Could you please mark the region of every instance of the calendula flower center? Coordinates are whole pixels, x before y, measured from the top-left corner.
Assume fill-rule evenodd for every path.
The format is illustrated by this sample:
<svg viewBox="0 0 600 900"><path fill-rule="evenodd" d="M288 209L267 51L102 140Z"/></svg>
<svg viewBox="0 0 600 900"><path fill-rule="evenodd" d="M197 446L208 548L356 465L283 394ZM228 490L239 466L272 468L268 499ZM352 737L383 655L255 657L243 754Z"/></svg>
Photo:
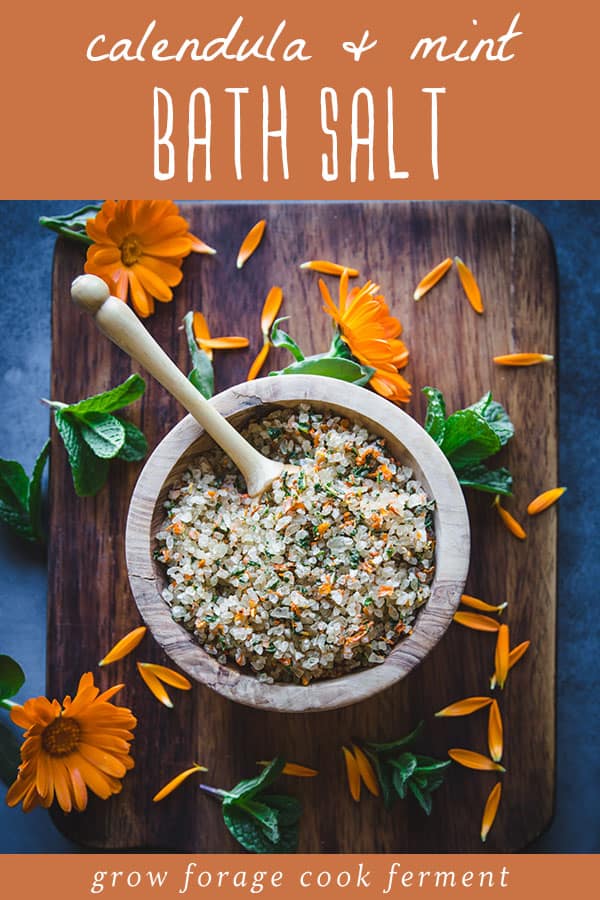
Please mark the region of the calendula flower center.
<svg viewBox="0 0 600 900"><path fill-rule="evenodd" d="M142 254L142 248L138 239L135 235L131 234L125 237L120 246L121 257L124 265L130 267L134 265Z"/></svg>
<svg viewBox="0 0 600 900"><path fill-rule="evenodd" d="M81 733L79 725L71 718L67 719L60 717L54 720L44 731L42 737L42 746L47 753L53 756L64 756L74 751L79 743Z"/></svg>

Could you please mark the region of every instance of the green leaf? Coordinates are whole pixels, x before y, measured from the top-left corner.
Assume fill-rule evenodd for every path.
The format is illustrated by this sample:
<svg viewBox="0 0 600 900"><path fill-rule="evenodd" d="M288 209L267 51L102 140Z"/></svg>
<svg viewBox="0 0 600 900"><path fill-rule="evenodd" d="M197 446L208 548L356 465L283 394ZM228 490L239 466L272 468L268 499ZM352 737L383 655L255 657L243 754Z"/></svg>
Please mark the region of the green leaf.
<svg viewBox="0 0 600 900"><path fill-rule="evenodd" d="M280 828L279 840L276 844L268 838L258 821L245 810L237 804L223 802L223 815L225 824L235 839L249 852L259 853L291 852L297 849L298 843L298 828L297 823Z"/></svg>
<svg viewBox="0 0 600 900"><path fill-rule="evenodd" d="M427 756L416 755L416 771L420 773L428 773L446 769L451 765L451 760L440 761Z"/></svg>
<svg viewBox="0 0 600 900"><path fill-rule="evenodd" d="M299 822L302 811L302 806L299 800L293 796L285 795L269 795L261 794L261 800L265 803L274 808L278 813L279 823L280 829L295 825Z"/></svg>
<svg viewBox="0 0 600 900"><path fill-rule="evenodd" d="M184 316L183 322L193 367L188 376L189 380L206 399L210 399L214 394L214 372L212 362L208 355L203 349L199 347L193 330L193 321L194 313L191 311Z"/></svg>
<svg viewBox="0 0 600 900"><path fill-rule="evenodd" d="M273 783L281 773L285 765L285 761L282 757L277 757L254 778L240 781L237 785L228 792L229 798L241 800L252 799L257 794Z"/></svg>
<svg viewBox="0 0 600 900"><path fill-rule="evenodd" d="M426 396L428 400L428 405L424 428L437 444L441 445L444 438L445 429L446 413L445 401L442 392L435 388L431 387L424 387L422 391Z"/></svg>
<svg viewBox="0 0 600 900"><path fill-rule="evenodd" d="M16 461L0 459L0 500L5 505L17 511L28 512L29 479L22 465Z"/></svg>
<svg viewBox="0 0 600 900"><path fill-rule="evenodd" d="M135 462L141 460L147 455L148 449L148 444L143 432L130 422L117 416L125 432L125 441L118 454L118 458L130 462Z"/></svg>
<svg viewBox="0 0 600 900"><path fill-rule="evenodd" d="M25 676L23 671L19 664L9 656L5 655L0 655L0 700L8 699L14 696L20 689L25 681Z"/></svg>
<svg viewBox="0 0 600 900"><path fill-rule="evenodd" d="M423 726L422 720L411 733L404 737L394 741L383 743L368 742L366 747L377 753L386 753L408 745L414 741L420 732Z"/></svg>
<svg viewBox="0 0 600 900"><path fill-rule="evenodd" d="M400 799L406 799L407 783L408 780L405 776L402 770L394 767L392 770L392 774L393 786Z"/></svg>
<svg viewBox="0 0 600 900"><path fill-rule="evenodd" d="M16 779L18 772L18 767L21 761L20 754L20 742L12 729L3 722L0 722L0 779L8 786Z"/></svg>
<svg viewBox="0 0 600 900"><path fill-rule="evenodd" d="M125 429L119 419L109 413L91 412L82 417L78 415L81 435L94 454L103 459L111 459L118 455L125 442Z"/></svg>
<svg viewBox="0 0 600 900"><path fill-rule="evenodd" d="M66 237L77 240L85 244L92 244L93 240L87 234L85 225L88 219L94 218L102 206L93 204L85 206L67 215L50 217L43 216L39 218L39 224Z"/></svg>
<svg viewBox="0 0 600 900"><path fill-rule="evenodd" d="M294 340L287 333L280 329L279 322L286 321L288 317L283 317L278 319L274 322L271 330L270 341L273 346L287 349L298 362L304 360L304 355Z"/></svg>
<svg viewBox="0 0 600 900"><path fill-rule="evenodd" d="M501 448L500 440L496 434L481 415L471 410L466 409L455 412L446 420L444 436L441 445L442 450L456 470L478 463L497 452Z"/></svg>
<svg viewBox="0 0 600 900"><path fill-rule="evenodd" d="M364 748L373 766L377 780L380 786L385 809L389 809L392 805L394 798L393 769L382 762L376 754Z"/></svg>
<svg viewBox="0 0 600 900"><path fill-rule="evenodd" d="M413 779L408 782L409 788L427 815L430 815L432 808L432 799L428 791L421 790Z"/></svg>
<svg viewBox="0 0 600 900"><path fill-rule="evenodd" d="M491 392L488 392L476 403L466 408L480 414L499 438L501 448L514 436L514 427L508 414L500 402L493 401Z"/></svg>
<svg viewBox="0 0 600 900"><path fill-rule="evenodd" d="M86 417L90 413L112 413L130 404L143 395L146 385L144 380L139 374L134 373L121 384L102 393L92 396L72 405L63 408L63 412L67 411L78 417Z"/></svg>
<svg viewBox="0 0 600 900"><path fill-rule="evenodd" d="M512 476L509 470L505 468L501 468L494 470L490 470L483 464L461 468L458 474L458 479L461 485L475 489L480 491L508 496L512 496Z"/></svg>
<svg viewBox="0 0 600 900"><path fill-rule="evenodd" d="M41 487L43 471L49 457L51 441L48 439L39 454L35 462L29 486L29 517L33 536L38 540L43 540L43 531L41 519Z"/></svg>
<svg viewBox="0 0 600 900"><path fill-rule="evenodd" d="M370 380L375 370L369 367L361 365L353 360L338 357L322 356L316 356L307 358L292 364L282 370L284 374L302 374L321 375L353 383L360 386L366 385Z"/></svg>
<svg viewBox="0 0 600 900"><path fill-rule="evenodd" d="M237 800L225 800L224 805L234 804L242 808L256 819L259 823L268 839L275 844L279 841L279 832L278 815L277 811L263 802L255 800Z"/></svg>
<svg viewBox="0 0 600 900"><path fill-rule="evenodd" d="M28 540L34 540L34 536L32 532L30 520L28 515L13 508L0 501L0 521L2 522L14 531L20 536Z"/></svg>
<svg viewBox="0 0 600 900"><path fill-rule="evenodd" d="M102 488L106 480L108 472L108 460L96 457L88 446L79 432L78 423L72 420L64 410L56 410L55 415L56 425L65 447L72 473L75 490L79 496L93 496Z"/></svg>

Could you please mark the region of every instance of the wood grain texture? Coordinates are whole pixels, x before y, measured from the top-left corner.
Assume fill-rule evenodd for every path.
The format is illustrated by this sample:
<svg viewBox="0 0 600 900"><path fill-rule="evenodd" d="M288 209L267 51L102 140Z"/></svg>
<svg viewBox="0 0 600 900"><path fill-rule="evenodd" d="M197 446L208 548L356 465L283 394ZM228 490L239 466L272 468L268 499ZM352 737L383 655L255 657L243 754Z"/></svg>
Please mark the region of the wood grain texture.
<svg viewBox="0 0 600 900"><path fill-rule="evenodd" d="M165 515L164 506L170 486L177 482L198 453L210 454L213 446L195 420L187 417L167 435L149 459L137 483L129 509L126 534L126 556L131 589L138 608L157 642L191 677L228 698L255 708L286 713L331 710L364 700L395 684L419 664L443 636L459 603L468 570L470 545L468 516L461 487L443 452L412 417L361 387L318 376L287 375L260 379L233 387L214 398L214 407L238 428L283 406L295 410L300 402L308 402L314 408L334 411L384 438L392 455L410 466L436 504L434 519L436 544L435 573L428 602L419 613L412 634L401 640L383 664L338 678L316 681L307 686L262 683L234 665L222 665L200 648L186 629L174 622L161 594L167 583L164 567L155 561L156 534L162 527Z"/></svg>
<svg viewBox="0 0 600 900"><path fill-rule="evenodd" d="M285 297L282 313L293 316L289 329L306 350L324 350L331 333L317 291L316 276L296 268L304 259L329 258L358 266L362 276L379 281L395 313L402 319L412 358L406 373L416 390L408 411L422 423L426 404L418 389L429 383L444 389L450 410L472 402L488 388L508 407L518 435L498 458L515 475L515 498L505 505L527 526L528 540L520 543L505 530L485 494L468 496L473 546L467 592L495 603L506 600L513 644L531 638L532 649L512 672L501 700L506 736L504 791L501 807L486 847L503 850L522 848L550 822L554 791L554 689L556 585L556 508L525 522L527 501L557 481L556 380L551 365L518 370L495 367L492 355L525 350L555 351L556 275L552 244L539 222L519 209L501 204L375 203L371 204L207 205L184 207L193 231L219 250L215 258L188 258L174 304L159 307L148 328L184 370L189 362L179 323L190 308L204 311L215 335L237 332L251 337L251 350L216 354L217 388L241 382L260 343L258 312L270 286L281 284ZM119 797L91 803L84 815L55 816L62 830L90 847L145 847L205 851L236 851L238 847L225 830L218 806L189 784L156 807L149 798L165 781L197 759L209 767L209 782L224 787L254 772L254 762L277 753L320 770L319 778L284 785L304 799L301 850L398 851L479 849L479 819L494 776L453 767L446 785L434 796L434 813L428 820L409 799L388 814L368 795L356 806L347 793L340 745L354 735L374 740L400 736L425 717L422 750L442 757L449 746L486 750L486 714L451 720L433 720L432 712L462 697L485 692L493 664L494 638L453 625L424 662L399 684L367 702L325 713L284 715L241 707L200 686L177 698L172 712L155 702L136 676L134 661L128 658L98 673L102 686L122 679L127 685L121 697L140 717L134 746L137 765ZM140 622L127 582L124 548L125 518L140 465L113 463L108 486L94 499L75 498L63 450L54 433L52 451L48 671L48 690L53 697L72 691L81 672L93 667L115 639ZM82 270L83 254L77 246L58 242L54 273L52 397L71 401L111 386L129 375L131 364L69 303L69 283ZM467 303L454 270L418 305L409 298L422 275L442 258L457 254L473 269L481 286L486 313L478 317ZM149 381L146 397L131 410L154 447L183 415L162 389ZM263 216L269 222L263 243L240 272L234 266L241 237ZM155 642L146 637L136 658L169 663ZM277 352L269 362L277 368L287 357Z"/></svg>

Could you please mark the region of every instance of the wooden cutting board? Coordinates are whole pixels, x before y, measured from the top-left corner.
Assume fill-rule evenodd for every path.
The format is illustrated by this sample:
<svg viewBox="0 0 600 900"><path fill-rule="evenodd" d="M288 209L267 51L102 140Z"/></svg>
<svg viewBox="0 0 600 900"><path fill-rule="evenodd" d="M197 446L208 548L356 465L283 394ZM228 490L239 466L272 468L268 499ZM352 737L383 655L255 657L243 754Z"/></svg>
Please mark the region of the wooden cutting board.
<svg viewBox="0 0 600 900"><path fill-rule="evenodd" d="M152 334L186 372L190 366L180 320L189 309L204 311L214 336L235 333L250 336L250 350L216 353L217 389L241 382L260 343L259 311L271 285L282 285L289 329L307 353L325 350L330 336L330 322L322 312L316 275L297 268L306 259L326 258L357 266L363 276L380 282L394 313L401 318L411 357L406 373L415 389L408 411L422 423L426 406L419 387L433 384L444 391L450 411L476 401L488 388L509 409L517 435L497 460L514 471L516 497L506 504L526 526L529 538L522 543L507 532L490 506L490 496L468 492L472 534L472 557L467 592L497 604L507 599L512 644L531 638L532 649L511 675L501 700L506 736L504 791L498 819L486 846L504 851L524 847L548 825L553 811L555 729L556 508L533 520L525 516L527 503L537 492L557 484L557 407L555 367L511 369L494 366L492 355L529 349L553 353L556 339L556 270L551 240L538 221L517 207L487 203L206 204L182 206L194 232L219 250L215 257L189 257L173 304L161 305L147 324ZM285 789L302 797L301 851L459 851L479 848L480 817L495 775L452 767L445 786L435 794L433 814L428 819L410 798L386 813L381 802L366 794L358 806L349 797L340 746L354 736L375 741L400 737L425 718L421 749L443 758L450 746L486 751L486 712L459 719L433 719L433 712L459 698L485 693L493 665L494 637L454 625L424 663L403 682L370 701L330 713L291 715L254 711L226 700L202 686L176 695L173 711L159 705L139 680L132 656L102 671L95 664L116 639L141 622L129 592L124 555L124 530L128 501L141 466L114 462L107 485L96 498L78 499L74 493L64 451L53 428L52 458L48 654L48 691L52 697L74 692L80 673L92 668L103 686L123 680L121 702L132 707L139 719L134 746L136 769L126 778L122 794L106 802L91 802L84 814L54 815L61 831L89 847L234 851L239 849L224 827L218 805L190 782L158 806L150 801L157 789L196 759L208 767L207 782L225 788L255 772L255 761L279 754L320 770L315 780L286 779ZM53 278L52 398L71 402L121 382L131 371L130 361L97 332L92 322L69 303L69 285L82 270L84 254L76 244L58 241ZM419 304L412 302L413 287L434 264L458 253L477 273L486 313L478 317L466 301L454 270ZM145 396L130 413L154 447L184 413L150 378ZM269 222L263 243L241 272L234 265L242 236L262 217ZM136 653L137 659L170 663L149 635ZM269 363L279 368L286 354L273 354Z"/></svg>

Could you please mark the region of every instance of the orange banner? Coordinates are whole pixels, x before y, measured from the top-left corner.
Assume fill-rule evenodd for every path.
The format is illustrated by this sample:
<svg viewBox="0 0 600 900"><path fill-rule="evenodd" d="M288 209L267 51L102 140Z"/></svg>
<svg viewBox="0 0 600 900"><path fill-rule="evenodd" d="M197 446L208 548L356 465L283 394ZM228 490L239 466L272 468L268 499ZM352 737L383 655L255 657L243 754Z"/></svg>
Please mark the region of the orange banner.
<svg viewBox="0 0 600 900"><path fill-rule="evenodd" d="M578 900L596 898L600 866L600 856L540 855L330 855L282 856L215 855L201 856L152 854L102 855L83 854L74 856L39 855L34 857L13 855L0 858L3 896L29 898L40 897L73 900L94 896L115 900L212 897L225 900L251 896L295 898L317 897L345 900L416 896L423 900L445 897L502 897L506 900L529 900L533 896L561 898L576 890Z"/></svg>
<svg viewBox="0 0 600 900"><path fill-rule="evenodd" d="M10 198L100 196L138 196L228 199L391 199L508 196L546 198L592 198L600 196L597 129L591 128L590 101L596 55L598 8L585 0L574 0L550 14L543 0L498 0L494 3L428 0L415 4L342 0L242 4L226 0L210 5L184 0L171 4L149 0L142 5L108 0L99 5L64 0L60 3L9 4L3 14L4 44L1 59L4 131L0 194Z"/></svg>

